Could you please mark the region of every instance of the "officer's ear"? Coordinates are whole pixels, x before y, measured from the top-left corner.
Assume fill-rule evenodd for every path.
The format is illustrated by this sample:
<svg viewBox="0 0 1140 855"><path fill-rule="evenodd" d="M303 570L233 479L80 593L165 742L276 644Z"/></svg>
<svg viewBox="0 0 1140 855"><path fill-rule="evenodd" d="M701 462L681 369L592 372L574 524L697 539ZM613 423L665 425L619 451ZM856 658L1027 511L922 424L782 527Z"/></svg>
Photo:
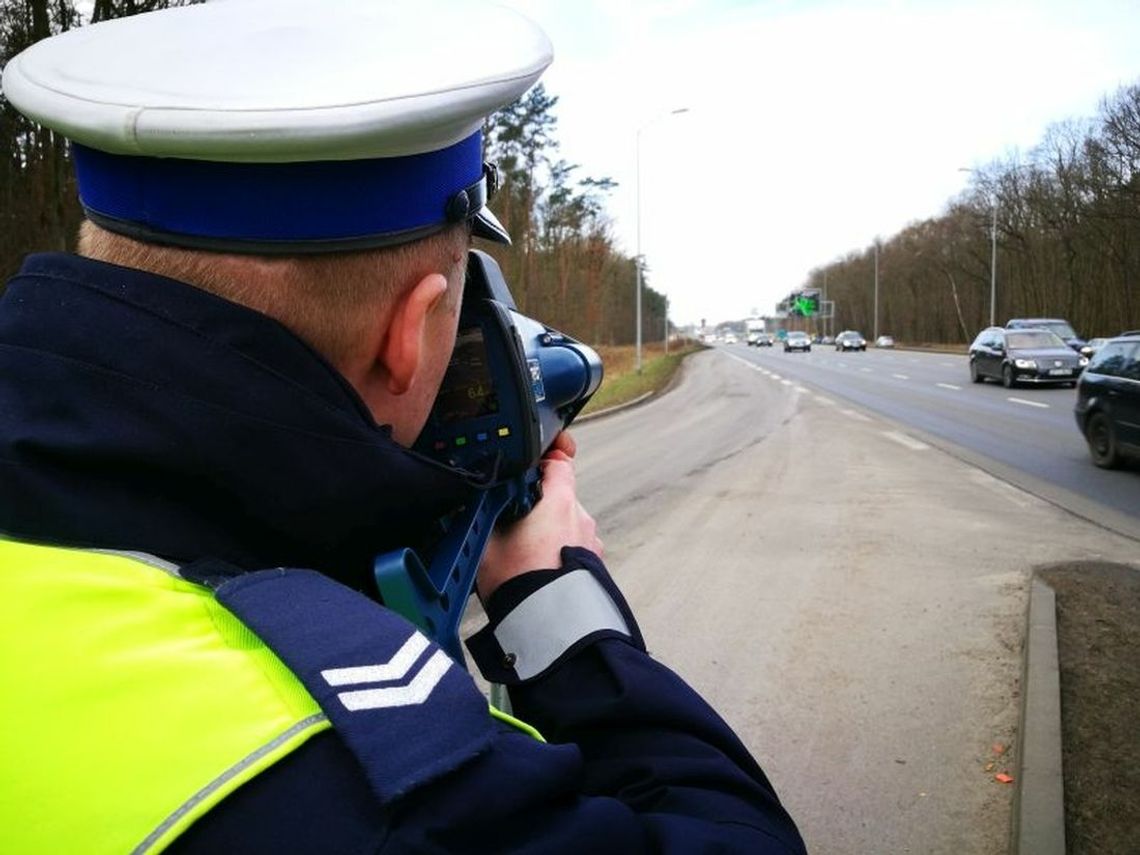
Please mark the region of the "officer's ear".
<svg viewBox="0 0 1140 855"><path fill-rule="evenodd" d="M405 395L414 385L419 375L425 368L431 343L429 337L434 328L430 323L432 314L446 294L448 286L447 279L442 274L434 273L425 276L398 298L393 305L386 334L382 340L377 360L383 365L387 392L393 396Z"/></svg>

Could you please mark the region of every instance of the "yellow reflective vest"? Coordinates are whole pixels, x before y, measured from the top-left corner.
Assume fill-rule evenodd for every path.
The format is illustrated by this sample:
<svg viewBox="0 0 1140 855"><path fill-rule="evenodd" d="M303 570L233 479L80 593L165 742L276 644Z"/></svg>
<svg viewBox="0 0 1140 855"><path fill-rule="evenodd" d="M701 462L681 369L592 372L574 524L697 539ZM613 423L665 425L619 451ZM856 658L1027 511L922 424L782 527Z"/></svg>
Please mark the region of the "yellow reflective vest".
<svg viewBox="0 0 1140 855"><path fill-rule="evenodd" d="M300 682L258 638L213 599L211 591L176 577L174 568L145 556L47 547L0 538L0 851L15 853L98 853L159 852L216 803L330 725Z"/></svg>

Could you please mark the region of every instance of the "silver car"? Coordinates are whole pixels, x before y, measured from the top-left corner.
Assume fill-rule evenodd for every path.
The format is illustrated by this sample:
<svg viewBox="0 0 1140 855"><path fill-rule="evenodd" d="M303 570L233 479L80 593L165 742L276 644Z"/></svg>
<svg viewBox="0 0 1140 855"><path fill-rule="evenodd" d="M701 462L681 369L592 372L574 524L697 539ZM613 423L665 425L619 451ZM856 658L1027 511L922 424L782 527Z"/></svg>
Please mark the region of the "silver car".
<svg viewBox="0 0 1140 855"><path fill-rule="evenodd" d="M810 352L811 348L811 340L806 333L796 331L788 333L784 341L784 351L787 352L794 350L799 350L805 352Z"/></svg>

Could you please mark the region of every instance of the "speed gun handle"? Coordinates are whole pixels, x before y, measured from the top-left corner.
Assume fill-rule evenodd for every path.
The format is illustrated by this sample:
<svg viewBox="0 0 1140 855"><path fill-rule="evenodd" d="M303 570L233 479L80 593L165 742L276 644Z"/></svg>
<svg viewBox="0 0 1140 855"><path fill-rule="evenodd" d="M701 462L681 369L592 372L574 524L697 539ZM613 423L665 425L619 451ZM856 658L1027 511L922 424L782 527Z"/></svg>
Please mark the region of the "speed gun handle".
<svg viewBox="0 0 1140 855"><path fill-rule="evenodd" d="M516 521L527 515L542 497L542 485L540 469L536 466L515 479L512 499L503 509L497 521L508 524Z"/></svg>
<svg viewBox="0 0 1140 855"><path fill-rule="evenodd" d="M377 556L374 563L376 585L384 604L413 623L461 665L466 664L459 635L460 624L476 579L479 566L497 520L514 521L528 513L541 495L540 475L536 467L518 478L477 493L463 510L451 520L441 541L427 564L411 549L394 550Z"/></svg>

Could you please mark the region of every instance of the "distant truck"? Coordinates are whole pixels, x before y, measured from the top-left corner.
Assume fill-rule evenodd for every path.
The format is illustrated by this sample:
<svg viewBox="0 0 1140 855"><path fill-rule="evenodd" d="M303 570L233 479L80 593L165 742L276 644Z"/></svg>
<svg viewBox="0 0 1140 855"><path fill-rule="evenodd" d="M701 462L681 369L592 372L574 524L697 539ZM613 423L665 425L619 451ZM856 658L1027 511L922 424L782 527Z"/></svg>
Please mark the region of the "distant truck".
<svg viewBox="0 0 1140 855"><path fill-rule="evenodd" d="M749 345L756 346L766 331L766 325L763 319L757 318L751 318L746 321L746 340Z"/></svg>

